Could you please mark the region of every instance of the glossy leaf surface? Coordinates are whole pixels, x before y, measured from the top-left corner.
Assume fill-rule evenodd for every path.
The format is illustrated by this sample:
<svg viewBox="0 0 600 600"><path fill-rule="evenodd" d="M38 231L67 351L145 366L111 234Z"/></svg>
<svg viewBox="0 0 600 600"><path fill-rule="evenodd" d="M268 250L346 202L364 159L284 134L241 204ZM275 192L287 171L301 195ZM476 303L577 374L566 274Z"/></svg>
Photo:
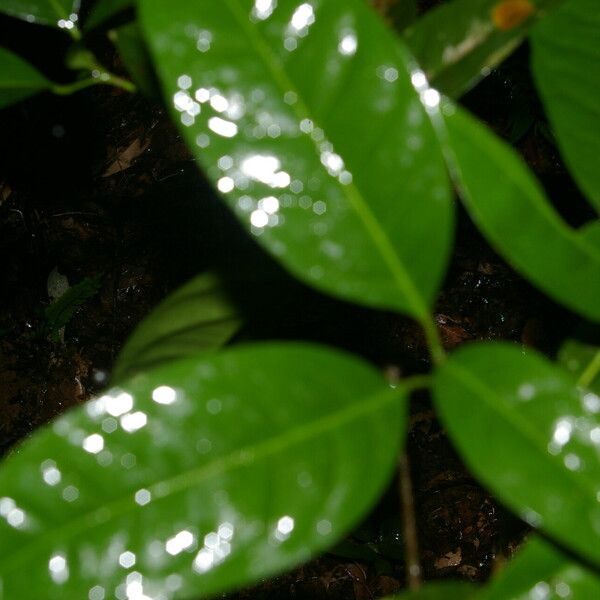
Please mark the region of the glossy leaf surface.
<svg viewBox="0 0 600 600"><path fill-rule="evenodd" d="M401 389L391 390L378 371L353 357L315 346L296 344L259 344L224 352L209 358L190 358L147 373L66 415L38 433L2 464L0 471L0 587L2 600L135 597L188 598L214 594L293 566L333 543L360 519L378 497L391 474L403 433L404 405Z"/></svg>
<svg viewBox="0 0 600 600"><path fill-rule="evenodd" d="M130 336L119 354L112 375L114 381L120 381L136 372L145 370L166 363L221 348L239 328L240 320L232 303L215 275L207 273L195 278L171 294L146 317Z"/></svg>
<svg viewBox="0 0 600 600"><path fill-rule="evenodd" d="M88 30L92 29L104 23L121 12L133 7L135 4L135 0L98 0L85 22L85 29Z"/></svg>
<svg viewBox="0 0 600 600"><path fill-rule="evenodd" d="M600 597L600 579L597 574L577 563L549 543L540 538L535 538L528 541L525 546L508 564L505 568L481 593L476 596L477 600L531 600L535 598L544 598L544 600L587 600Z"/></svg>
<svg viewBox="0 0 600 600"><path fill-rule="evenodd" d="M476 476L506 504L532 525L543 529L573 550L600 565L600 399L596 394L578 387L570 375L533 351L525 353L516 345L477 343L458 351L436 372L434 387L435 400L443 421L465 460Z"/></svg>
<svg viewBox="0 0 600 600"><path fill-rule="evenodd" d="M431 122L411 80L411 61L401 44L362 0L323 0L304 3L293 0L256 4L249 0L178 2L166 4L160 0L141 0L141 22L151 48L168 101L192 151L244 225L297 277L333 295L371 306L393 309L423 318L433 300L445 267L451 237L452 211L447 176Z"/></svg>
<svg viewBox="0 0 600 600"><path fill-rule="evenodd" d="M600 107L597 100L600 95L600 34L600 8L596 0L567 0L561 8L534 28L532 38L532 67L536 83L565 161L578 184L600 213L600 172L596 159L600 153Z"/></svg>
<svg viewBox="0 0 600 600"><path fill-rule="evenodd" d="M579 232L569 227L550 204L538 182L515 152L486 128L460 109L452 107L446 116L448 154L450 166L462 200L474 221L496 249L519 271L533 283L556 300L592 320L600 321L600 248Z"/></svg>
<svg viewBox="0 0 600 600"><path fill-rule="evenodd" d="M432 86L452 97L458 97L469 89L501 62L519 45L537 19L562 0L455 0L441 4L428 12L405 32L405 38L427 76Z"/></svg>
<svg viewBox="0 0 600 600"><path fill-rule="evenodd" d="M592 390L595 394L600 394L600 348L599 346L573 339L565 342L560 350L558 358L559 363L576 378L578 382Z"/></svg>
<svg viewBox="0 0 600 600"><path fill-rule="evenodd" d="M25 20L28 22L54 26L65 29L73 28L77 20L77 14L80 4L79 0L2 0L0 3L0 12Z"/></svg>
<svg viewBox="0 0 600 600"><path fill-rule="evenodd" d="M0 108L4 107L24 99L39 92L49 88L51 84L39 71L19 56L3 48L0 48Z"/></svg>

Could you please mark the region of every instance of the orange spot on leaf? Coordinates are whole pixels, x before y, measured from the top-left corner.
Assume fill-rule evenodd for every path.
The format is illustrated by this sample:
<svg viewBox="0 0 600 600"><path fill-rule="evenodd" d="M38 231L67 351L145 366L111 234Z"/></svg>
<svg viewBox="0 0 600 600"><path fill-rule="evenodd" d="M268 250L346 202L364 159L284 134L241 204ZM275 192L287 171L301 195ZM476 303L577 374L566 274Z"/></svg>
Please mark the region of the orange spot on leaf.
<svg viewBox="0 0 600 600"><path fill-rule="evenodd" d="M529 0L505 0L495 5L492 10L492 19L494 24L499 30L506 31L517 27L526 21L529 17L535 13L536 9L535 5Z"/></svg>

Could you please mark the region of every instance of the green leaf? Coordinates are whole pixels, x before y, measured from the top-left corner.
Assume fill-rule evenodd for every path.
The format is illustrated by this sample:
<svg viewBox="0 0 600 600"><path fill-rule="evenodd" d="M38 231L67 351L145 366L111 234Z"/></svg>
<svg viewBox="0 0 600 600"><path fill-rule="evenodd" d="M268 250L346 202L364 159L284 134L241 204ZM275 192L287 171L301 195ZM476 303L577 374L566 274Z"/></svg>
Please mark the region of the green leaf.
<svg viewBox="0 0 600 600"><path fill-rule="evenodd" d="M95 4L89 16L85 21L84 29L88 31L104 23L113 17L122 12L135 6L135 0L98 0Z"/></svg>
<svg viewBox="0 0 600 600"><path fill-rule="evenodd" d="M476 595L477 588L471 584L455 581L449 581L445 582L426 583L420 590L407 592L384 599L385 600L465 600Z"/></svg>
<svg viewBox="0 0 600 600"><path fill-rule="evenodd" d="M76 25L80 1L78 0L3 0L0 3L0 11L11 16L22 19L27 21L27 22L53 26L68 30L73 29Z"/></svg>
<svg viewBox="0 0 600 600"><path fill-rule="evenodd" d="M125 344L117 358L112 376L114 382L118 382L138 372L193 355L210 352L221 347L233 336L240 326L240 320L232 303L223 289L220 281L212 274L208 273L196 277L170 295L150 313L134 331Z"/></svg>
<svg viewBox="0 0 600 600"><path fill-rule="evenodd" d="M600 251L600 221L596 220L588 223L580 229L580 235L589 243L593 245Z"/></svg>
<svg viewBox="0 0 600 600"><path fill-rule="evenodd" d="M561 8L534 28L531 38L532 46L532 68L536 83L555 134L562 155L573 176L596 210L600 213L600 172L595 158L600 154L600 108L597 101L600 94L600 70L598 66L600 59L599 33L600 29L600 12L597 0L568 0Z"/></svg>
<svg viewBox="0 0 600 600"><path fill-rule="evenodd" d="M525 546L498 576L476 596L477 600L531 600L536 597L546 600L560 600L567 598L574 600L586 600L600 597L600 580L594 572L577 563L546 541L537 537L528 541Z"/></svg>
<svg viewBox="0 0 600 600"><path fill-rule="evenodd" d="M0 108L10 105L26 98L39 92L50 88L52 84L43 75L27 62L17 55L3 48L0 48Z"/></svg>
<svg viewBox="0 0 600 600"><path fill-rule="evenodd" d="M486 128L460 109L447 106L445 117L449 165L463 202L475 222L494 247L500 253L525 277L556 300L592 320L600 321L600 248L579 232L569 227L549 203L540 185L516 153Z"/></svg>
<svg viewBox="0 0 600 600"><path fill-rule="evenodd" d="M574 339L565 341L560 350L558 357L558 362L577 379L580 384L585 386L592 390L595 394L600 394L600 347Z"/></svg>
<svg viewBox="0 0 600 600"><path fill-rule="evenodd" d="M451 239L453 212L442 156L432 125L411 80L412 62L402 45L362 0L331 0L306 3L284 0L257 8L251 0L202 1L191 3L165 3L160 0L142 0L139 5L142 26L154 57L170 108L195 156L247 229L297 277L328 293L369 306L399 310L424 320L444 272Z"/></svg>
<svg viewBox="0 0 600 600"><path fill-rule="evenodd" d="M145 43L138 22L132 22L109 32L111 40L115 45L126 68L138 88L149 98L160 98L159 86L147 47Z"/></svg>
<svg viewBox="0 0 600 600"><path fill-rule="evenodd" d="M91 71L99 65L94 54L81 42L73 42L70 46L67 51L65 58L65 65L70 69L76 71Z"/></svg>
<svg viewBox="0 0 600 600"><path fill-rule="evenodd" d="M79 307L88 299L93 296L99 291L102 279L102 275L89 278L85 278L77 284L69 288L55 301L44 309L44 330L49 334L57 341L56 335L61 328L65 327Z"/></svg>
<svg viewBox="0 0 600 600"><path fill-rule="evenodd" d="M435 400L443 421L466 462L477 477L503 502L533 526L541 528L574 551L600 565L600 422L600 398L592 392L578 387L570 375L533 351L523 352L518 346L501 343L476 343L457 351L436 373L434 383Z"/></svg>
<svg viewBox="0 0 600 600"><path fill-rule="evenodd" d="M510 54L522 41L533 24L561 0L456 0L444 3L429 11L404 33L406 40L433 87L452 97L458 97L472 87Z"/></svg>
<svg viewBox="0 0 600 600"><path fill-rule="evenodd" d="M404 429L405 405L403 388L391 390L379 372L356 358L314 345L275 343L240 347L209 357L192 357L137 376L120 388L71 412L33 436L0 466L0 585L5 599L116 597L132 597L134 590L149 597L181 598L205 597L246 584L298 564L334 543L362 518L379 496L392 473Z"/></svg>

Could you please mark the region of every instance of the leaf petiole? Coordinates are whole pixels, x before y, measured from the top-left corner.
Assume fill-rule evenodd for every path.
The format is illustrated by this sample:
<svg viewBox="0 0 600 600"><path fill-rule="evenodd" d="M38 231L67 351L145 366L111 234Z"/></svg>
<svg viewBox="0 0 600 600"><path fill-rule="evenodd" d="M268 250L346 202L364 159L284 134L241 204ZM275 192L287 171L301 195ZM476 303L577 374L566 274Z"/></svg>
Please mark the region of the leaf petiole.
<svg viewBox="0 0 600 600"><path fill-rule="evenodd" d="M580 386L585 387L589 386L600 372L600 350L598 350L592 359L588 364L579 377L577 381L577 385Z"/></svg>
<svg viewBox="0 0 600 600"><path fill-rule="evenodd" d="M94 75L68 84L54 84L50 90L57 95L69 95L78 91L94 85L99 85L104 84L113 86L124 90L131 93L136 93L136 86L130 81L113 74L107 71L101 71L98 75Z"/></svg>
<svg viewBox="0 0 600 600"><path fill-rule="evenodd" d="M440 365L445 361L446 355L440 337L438 329L431 315L427 315L426 317L420 319L419 322L424 332L426 340L429 350L432 362L436 365Z"/></svg>

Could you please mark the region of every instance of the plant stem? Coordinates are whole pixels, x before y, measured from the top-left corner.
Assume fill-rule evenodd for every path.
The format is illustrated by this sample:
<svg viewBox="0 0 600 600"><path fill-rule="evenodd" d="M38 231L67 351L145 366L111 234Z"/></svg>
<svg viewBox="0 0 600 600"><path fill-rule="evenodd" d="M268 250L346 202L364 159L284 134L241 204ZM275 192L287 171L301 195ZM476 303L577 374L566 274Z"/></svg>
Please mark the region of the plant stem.
<svg viewBox="0 0 600 600"><path fill-rule="evenodd" d="M410 466L407 453L405 451L400 457L398 461L399 491L402 508L402 515L406 554L405 558L407 579L409 589L414 590L418 589L421 584L421 568L419 559L418 538L412 484L410 472Z"/></svg>
<svg viewBox="0 0 600 600"><path fill-rule="evenodd" d="M95 78L90 77L90 78L83 79L69 84L56 84L51 88L52 92L58 95L68 95L91 86L102 83Z"/></svg>
<svg viewBox="0 0 600 600"><path fill-rule="evenodd" d="M414 505L414 501L408 456L406 451L398 458L398 482L406 553L405 558L408 585L411 590L419 589L421 582L421 571L418 546L418 537ZM431 383L431 375L416 375L400 380L398 369L394 367L387 368L386 376L391 385L398 385L408 392L429 387Z"/></svg>
<svg viewBox="0 0 600 600"><path fill-rule="evenodd" d="M68 32L71 36L74 41L78 41L82 38L81 33L77 26L76 25L72 28L67 30Z"/></svg>
<svg viewBox="0 0 600 600"><path fill-rule="evenodd" d="M431 315L428 315L420 319L419 321L424 332L429 351L433 364L438 365L444 362L446 355L441 340L438 329Z"/></svg>
<svg viewBox="0 0 600 600"><path fill-rule="evenodd" d="M76 59L72 68L76 70L80 73L85 73L87 77L68 84L56 84L52 87L52 91L59 95L68 95L91 86L101 84L111 85L131 93L136 92L136 87L132 82L117 75L109 71L88 48L82 47L77 50L75 55ZM67 31L73 35L74 39L79 39L81 35L78 29L75 27Z"/></svg>
<svg viewBox="0 0 600 600"><path fill-rule="evenodd" d="M388 377L391 383L397 384L401 386L406 390L410 392L420 389L429 388L431 381L431 375L414 375L403 379Z"/></svg>
<svg viewBox="0 0 600 600"><path fill-rule="evenodd" d="M83 79L67 84L56 84L51 88L53 93L60 95L68 95L91 86L104 84L111 85L132 93L136 92L136 86L131 82L127 80L106 71L104 71L98 76L94 76Z"/></svg>
<svg viewBox="0 0 600 600"><path fill-rule="evenodd" d="M400 372L396 366L387 366L384 371L384 376L392 387L399 387L405 392L410 393L416 390L428 388L431 383L431 376L428 374L413 375L403 379L400 376Z"/></svg>
<svg viewBox="0 0 600 600"><path fill-rule="evenodd" d="M104 71L100 76L101 82L124 90L130 93L135 93L137 89L134 83L130 81L107 71Z"/></svg>
<svg viewBox="0 0 600 600"><path fill-rule="evenodd" d="M580 386L585 387L589 386L600 372L600 350L598 350L592 359L588 364L578 379L577 384Z"/></svg>

